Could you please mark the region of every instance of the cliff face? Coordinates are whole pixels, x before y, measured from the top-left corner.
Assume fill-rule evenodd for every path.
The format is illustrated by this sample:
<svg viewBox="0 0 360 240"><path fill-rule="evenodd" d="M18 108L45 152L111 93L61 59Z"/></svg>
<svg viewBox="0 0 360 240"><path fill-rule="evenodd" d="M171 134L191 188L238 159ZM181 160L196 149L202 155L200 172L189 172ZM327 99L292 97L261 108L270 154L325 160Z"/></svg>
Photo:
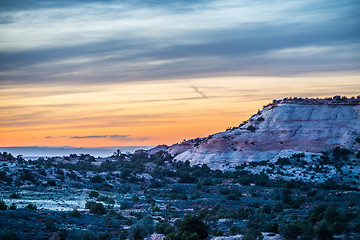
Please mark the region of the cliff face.
<svg viewBox="0 0 360 240"><path fill-rule="evenodd" d="M160 150L164 150L176 156L176 160L183 161L189 160L193 164L206 164L213 169L225 168L240 164L244 162L269 160L267 161L275 161L280 157L288 156L294 153L303 152L311 154L315 154L339 146L354 150L358 149L360 145L355 139L360 137L360 108L359 99L348 99L344 100L326 99L283 99L272 103L266 106L260 111L238 127L203 138L194 139L170 146L158 146L150 151L153 152Z"/></svg>

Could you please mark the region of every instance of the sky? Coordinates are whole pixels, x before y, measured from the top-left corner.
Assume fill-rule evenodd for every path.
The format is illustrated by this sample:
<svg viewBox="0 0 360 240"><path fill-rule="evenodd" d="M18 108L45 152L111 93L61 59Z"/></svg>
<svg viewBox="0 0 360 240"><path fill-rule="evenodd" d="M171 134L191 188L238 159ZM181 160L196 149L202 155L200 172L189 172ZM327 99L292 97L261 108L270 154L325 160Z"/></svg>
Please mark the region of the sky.
<svg viewBox="0 0 360 240"><path fill-rule="evenodd" d="M360 1L352 0L250 1L239 0L191 1L187 0L103 1L1 0L0 8L0 147L26 146L81 147L154 146L160 144L172 144L187 139L206 136L238 125L274 99L289 97L325 97L337 95L356 96L360 94Z"/></svg>

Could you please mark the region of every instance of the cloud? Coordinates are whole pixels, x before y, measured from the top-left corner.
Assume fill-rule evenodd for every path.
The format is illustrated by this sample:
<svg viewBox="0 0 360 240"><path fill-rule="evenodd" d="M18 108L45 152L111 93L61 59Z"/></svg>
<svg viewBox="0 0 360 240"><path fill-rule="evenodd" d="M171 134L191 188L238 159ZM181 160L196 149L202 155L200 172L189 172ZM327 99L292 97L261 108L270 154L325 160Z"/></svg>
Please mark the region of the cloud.
<svg viewBox="0 0 360 240"><path fill-rule="evenodd" d="M130 135L91 135L89 136L72 136L69 138L74 139L84 139L101 138L106 138L115 139L123 141L134 141L132 140L140 141L144 141L150 139L147 137L133 137Z"/></svg>
<svg viewBox="0 0 360 240"><path fill-rule="evenodd" d="M79 139L94 138L127 138L131 135L92 135L88 136L73 136L69 138L75 139Z"/></svg>
<svg viewBox="0 0 360 240"><path fill-rule="evenodd" d="M317 72L358 70L360 46L359 16L356 11L360 8L360 1L319 1L315 4L311 1L298 1L294 2L274 1L270 4L266 1L253 1L246 4L242 1L218 1L178 1L170 3L168 1L128 1L104 3L100 1L92 1L85 3L81 1L66 1L60 4L56 1L37 1L33 6L29 3L24 6L6 0L3 7L12 11L0 11L0 33L3 37L0 41L0 81L4 83L63 82L74 83L119 82L196 77L205 77L217 75L264 75L277 76ZM315 49L320 47L323 51L315 51L312 56L303 53L297 54L303 49ZM289 54L285 49L292 49L294 54Z"/></svg>
<svg viewBox="0 0 360 240"><path fill-rule="evenodd" d="M204 92L200 91L198 87L197 87L193 84L191 84L191 88L196 92L194 93L198 93L201 97L201 98L206 99L208 98L206 94Z"/></svg>
<svg viewBox="0 0 360 240"><path fill-rule="evenodd" d="M47 136L43 138L49 139L60 138L65 138L68 136Z"/></svg>

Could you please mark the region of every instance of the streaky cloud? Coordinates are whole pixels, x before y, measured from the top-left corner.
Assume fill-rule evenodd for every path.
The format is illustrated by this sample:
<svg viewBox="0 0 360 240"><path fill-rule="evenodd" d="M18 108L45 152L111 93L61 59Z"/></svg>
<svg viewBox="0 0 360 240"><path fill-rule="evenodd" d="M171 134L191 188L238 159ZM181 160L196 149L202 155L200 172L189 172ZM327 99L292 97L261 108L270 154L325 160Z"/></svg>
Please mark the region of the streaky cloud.
<svg viewBox="0 0 360 240"><path fill-rule="evenodd" d="M10 1L3 2L4 7L12 11L0 11L0 35L5 36L0 42L0 80L1 84L18 83L32 83L65 82L73 84L96 83L100 81L109 83L154 80L164 80L193 77L249 75L283 76L323 72L358 70L360 50L359 43L360 37L359 24L360 18L356 10L360 10L360 2L348 0L342 1L300 1L292 2L274 1L270 4L264 1L249 2L231 1L179 1L173 2L157 1L112 1L106 4L100 1L92 1L85 3L81 1L65 1L61 3L54 1L36 1L31 8L29 1L25 1L26 8ZM316 52L311 56L297 53L305 48L322 48L324 51ZM295 54L279 57L287 49L294 49ZM57 32L47 30L56 26Z"/></svg>
<svg viewBox="0 0 360 240"><path fill-rule="evenodd" d="M94 138L127 138L131 136L129 135L92 135L88 136L73 136L69 138L75 139L79 139Z"/></svg>

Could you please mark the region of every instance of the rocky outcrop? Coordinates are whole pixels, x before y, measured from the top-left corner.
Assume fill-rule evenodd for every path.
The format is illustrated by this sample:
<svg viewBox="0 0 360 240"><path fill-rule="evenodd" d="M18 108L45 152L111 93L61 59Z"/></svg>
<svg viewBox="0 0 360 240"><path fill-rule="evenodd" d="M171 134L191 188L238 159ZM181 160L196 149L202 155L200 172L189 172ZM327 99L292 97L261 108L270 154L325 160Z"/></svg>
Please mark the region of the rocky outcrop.
<svg viewBox="0 0 360 240"><path fill-rule="evenodd" d="M237 127L231 128L224 132L217 133L204 138L199 138L186 141L169 147L163 145L151 150L152 153L158 150L166 151L173 155L176 155L176 160L183 161L189 160L191 164L205 164L214 169L220 169L229 167L240 164L244 162L259 161L275 161L280 157L288 156L300 152L315 154L325 150L334 148L338 146L354 150L358 149L360 144L357 140L360 136L360 98L345 98L335 97L326 99L291 99L275 100Z"/></svg>

